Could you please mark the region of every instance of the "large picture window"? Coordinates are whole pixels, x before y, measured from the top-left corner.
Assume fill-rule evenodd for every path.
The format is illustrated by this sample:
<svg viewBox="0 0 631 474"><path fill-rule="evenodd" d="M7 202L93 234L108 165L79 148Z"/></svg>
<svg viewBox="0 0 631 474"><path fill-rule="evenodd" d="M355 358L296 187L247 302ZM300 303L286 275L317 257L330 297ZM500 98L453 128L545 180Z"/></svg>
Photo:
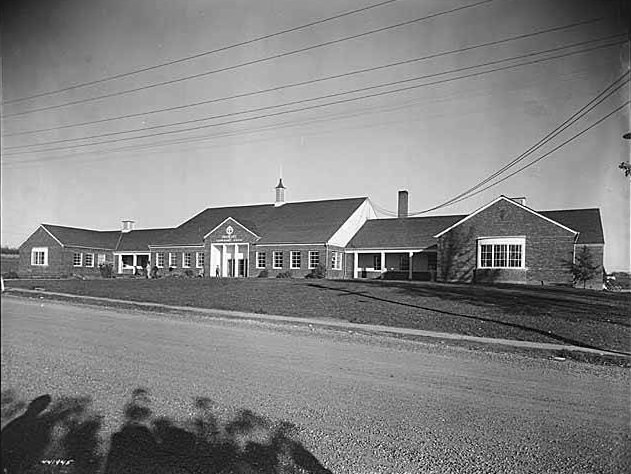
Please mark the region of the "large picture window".
<svg viewBox="0 0 631 474"><path fill-rule="evenodd" d="M31 258L31 265L40 266L48 266L48 247L37 247L32 249Z"/></svg>
<svg viewBox="0 0 631 474"><path fill-rule="evenodd" d="M513 238L481 239L478 242L478 268L525 268L525 238L521 237L515 237Z"/></svg>

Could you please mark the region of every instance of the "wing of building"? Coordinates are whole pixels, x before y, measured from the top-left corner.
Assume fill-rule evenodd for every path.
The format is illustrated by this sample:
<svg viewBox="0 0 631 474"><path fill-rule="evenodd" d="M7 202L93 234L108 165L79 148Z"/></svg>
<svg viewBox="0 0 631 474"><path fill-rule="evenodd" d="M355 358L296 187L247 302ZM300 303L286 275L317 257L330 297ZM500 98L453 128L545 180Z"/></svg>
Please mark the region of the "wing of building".
<svg viewBox="0 0 631 474"><path fill-rule="evenodd" d="M154 266L161 275L185 273L190 276L221 277L274 277L281 273L303 278L320 268L328 278L360 278L405 279L487 283L498 282L571 285L573 276L571 266L579 249L587 248L594 264L600 269L589 286L600 288L604 247L602 224L599 209L536 211L526 206L524 199L501 196L469 214L425 217L408 217L407 191L399 192L399 218L378 219L368 197L301 202L285 202L282 180L276 188L276 202L272 204L208 208L174 228L135 230L133 221L123 221L122 230L100 231L43 224L20 246L20 277L98 276L103 266L109 264L117 275L144 273Z"/></svg>

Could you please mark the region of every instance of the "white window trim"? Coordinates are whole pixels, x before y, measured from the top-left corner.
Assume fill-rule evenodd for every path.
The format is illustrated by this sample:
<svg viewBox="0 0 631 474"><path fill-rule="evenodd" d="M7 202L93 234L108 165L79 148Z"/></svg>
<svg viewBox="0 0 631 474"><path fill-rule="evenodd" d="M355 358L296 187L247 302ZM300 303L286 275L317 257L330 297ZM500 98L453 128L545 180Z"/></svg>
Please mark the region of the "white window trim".
<svg viewBox="0 0 631 474"><path fill-rule="evenodd" d="M34 266L48 266L48 247L36 247L31 249L31 265ZM36 253L43 253L43 263L36 263L36 259L35 257Z"/></svg>
<svg viewBox="0 0 631 474"><path fill-rule="evenodd" d="M169 252L169 268L177 268L177 257L176 253L172 252Z"/></svg>
<svg viewBox="0 0 631 474"><path fill-rule="evenodd" d="M97 256L97 265L102 265L106 263L107 261L107 255L103 253L98 253Z"/></svg>
<svg viewBox="0 0 631 474"><path fill-rule="evenodd" d="M156 255L156 267L159 268L164 268L165 258L165 256L164 252L157 252ZM162 256L161 260L160 257L160 256ZM162 260L162 262L159 261Z"/></svg>
<svg viewBox="0 0 631 474"><path fill-rule="evenodd" d="M477 269L526 269L525 263L526 261L526 246L525 237L505 237L501 238L479 238L477 242ZM482 245L521 245L521 266L515 267L504 266L500 267L494 266L481 266L482 259L481 256ZM507 265L510 258L510 251L507 257ZM495 255L493 251L491 255Z"/></svg>
<svg viewBox="0 0 631 474"><path fill-rule="evenodd" d="M182 268L191 268L191 263L193 262L186 263L186 254L191 254L191 252L182 252ZM191 255L191 259L192 261L192 257Z"/></svg>
<svg viewBox="0 0 631 474"><path fill-rule="evenodd" d="M205 258L204 252L196 252L196 268L203 268L204 266L204 262ZM201 259L201 263L200 265L200 261Z"/></svg>
<svg viewBox="0 0 631 474"><path fill-rule="evenodd" d="M301 267L301 252L299 251L290 251L290 269L300 269ZM298 266L294 266L293 258L295 254L298 254Z"/></svg>
<svg viewBox="0 0 631 474"><path fill-rule="evenodd" d="M342 257L343 253L338 251L332 251L332 269L335 270L341 270L342 268Z"/></svg>
<svg viewBox="0 0 631 474"><path fill-rule="evenodd" d="M261 252L257 251L256 254L256 268L258 269L262 269L266 268L266 252ZM259 256L262 255L263 257L264 263L263 261L263 266L260 266L259 260Z"/></svg>
<svg viewBox="0 0 631 474"><path fill-rule="evenodd" d="M84 256L85 266L88 267L93 268L94 266L94 253L85 253ZM87 262L87 258L86 258L89 254L91 257L91 264L88 264Z"/></svg>
<svg viewBox="0 0 631 474"><path fill-rule="evenodd" d="M309 255L308 266L309 269L315 269L320 263L320 252L318 251L309 251ZM317 253L318 257L318 261L314 266L312 263L312 255L316 255Z"/></svg>
<svg viewBox="0 0 631 474"><path fill-rule="evenodd" d="M272 256L272 268L275 269L282 269L283 267L284 259L283 256L283 251L273 251ZM276 266L276 258L274 257L278 254L282 255L281 256L281 266Z"/></svg>
<svg viewBox="0 0 631 474"><path fill-rule="evenodd" d="M83 253L79 252L73 252L73 267L82 267L83 265ZM80 257L80 263L78 264L75 263L75 256L78 254Z"/></svg>

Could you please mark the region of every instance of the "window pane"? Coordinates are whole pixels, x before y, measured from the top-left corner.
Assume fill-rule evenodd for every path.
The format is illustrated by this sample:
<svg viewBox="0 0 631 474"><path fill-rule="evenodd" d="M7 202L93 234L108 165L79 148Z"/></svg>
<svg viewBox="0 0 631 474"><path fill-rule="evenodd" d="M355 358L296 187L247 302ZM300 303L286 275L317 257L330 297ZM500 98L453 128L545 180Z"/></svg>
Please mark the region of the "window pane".
<svg viewBox="0 0 631 474"><path fill-rule="evenodd" d="M497 244L493 246L494 253L493 251L493 267L507 267L507 256L508 244Z"/></svg>
<svg viewBox="0 0 631 474"><path fill-rule="evenodd" d="M521 245L517 244L510 244L509 247L509 258L508 267L522 267L522 250Z"/></svg>
<svg viewBox="0 0 631 474"><path fill-rule="evenodd" d="M402 255L400 258L400 270L403 271L409 271L410 265L409 255Z"/></svg>
<svg viewBox="0 0 631 474"><path fill-rule="evenodd" d="M301 268L301 255L299 251L291 251L291 268L293 269L297 269Z"/></svg>
<svg viewBox="0 0 631 474"><path fill-rule="evenodd" d="M319 262L319 252L317 251L310 251L309 254L309 268L314 268L318 266Z"/></svg>
<svg viewBox="0 0 631 474"><path fill-rule="evenodd" d="M266 266L266 253L264 252L257 252L257 267L260 268L265 268Z"/></svg>
<svg viewBox="0 0 631 474"><path fill-rule="evenodd" d="M82 264L82 254L80 253L74 253L73 258L73 265L76 266L81 266Z"/></svg>
<svg viewBox="0 0 631 474"><path fill-rule="evenodd" d="M273 256L273 264L274 268L282 268L283 264L283 255L282 251L274 251Z"/></svg>
<svg viewBox="0 0 631 474"><path fill-rule="evenodd" d="M480 266L483 267L491 267L492 265L492 245L484 244L482 246L481 244L481 249Z"/></svg>

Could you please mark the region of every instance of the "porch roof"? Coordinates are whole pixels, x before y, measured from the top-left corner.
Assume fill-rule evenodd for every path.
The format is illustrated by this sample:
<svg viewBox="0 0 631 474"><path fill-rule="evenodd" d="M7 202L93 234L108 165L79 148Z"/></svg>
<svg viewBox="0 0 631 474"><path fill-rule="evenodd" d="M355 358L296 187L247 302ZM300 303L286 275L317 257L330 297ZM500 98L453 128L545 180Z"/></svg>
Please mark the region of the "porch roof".
<svg viewBox="0 0 631 474"><path fill-rule="evenodd" d="M348 249L375 250L381 249L386 250L392 249L409 250L423 249L427 250L436 245L437 239L432 236L462 219L464 215L443 216L368 220L349 243Z"/></svg>

